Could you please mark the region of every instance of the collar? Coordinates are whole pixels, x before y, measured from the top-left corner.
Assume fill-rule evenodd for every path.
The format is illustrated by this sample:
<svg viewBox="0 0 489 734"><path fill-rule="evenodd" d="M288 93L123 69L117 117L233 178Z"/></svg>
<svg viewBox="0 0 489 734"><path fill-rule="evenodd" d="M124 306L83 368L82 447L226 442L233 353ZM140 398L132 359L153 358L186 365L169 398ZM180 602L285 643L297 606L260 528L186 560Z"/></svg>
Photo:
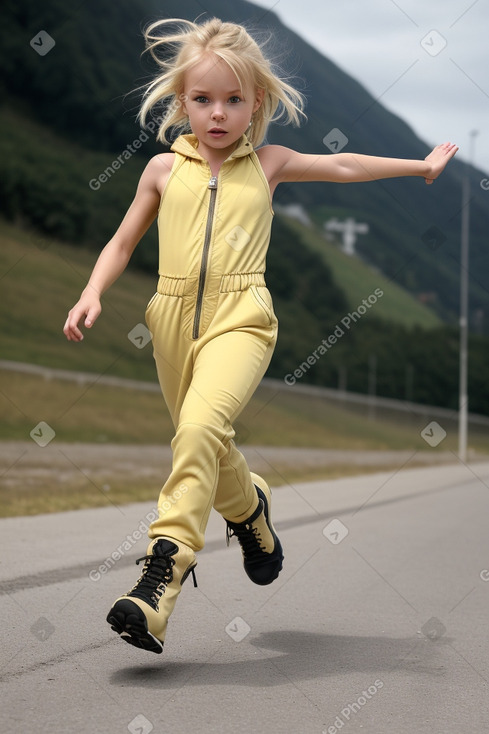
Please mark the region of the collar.
<svg viewBox="0 0 489 734"><path fill-rule="evenodd" d="M202 161L206 160L198 153L198 138L193 134L185 134L179 136L174 142L171 147L171 151L179 153L187 157ZM226 160L230 160L236 158L243 157L252 153L253 151L253 147L244 133L237 142L235 150L231 154Z"/></svg>

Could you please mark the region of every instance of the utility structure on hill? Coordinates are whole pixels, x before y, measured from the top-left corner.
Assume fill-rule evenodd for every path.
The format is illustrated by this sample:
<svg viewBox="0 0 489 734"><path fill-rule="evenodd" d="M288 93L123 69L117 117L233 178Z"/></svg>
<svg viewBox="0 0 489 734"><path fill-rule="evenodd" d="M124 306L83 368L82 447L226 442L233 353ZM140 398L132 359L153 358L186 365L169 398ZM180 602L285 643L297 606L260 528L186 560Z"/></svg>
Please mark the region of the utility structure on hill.
<svg viewBox="0 0 489 734"><path fill-rule="evenodd" d="M325 222L324 229L328 232L337 232L342 235L343 251L346 254L351 256L355 255L355 246L358 234L365 234L369 232L369 225L366 223L358 223L354 218L349 217L341 223L336 217Z"/></svg>
<svg viewBox="0 0 489 734"><path fill-rule="evenodd" d="M470 204L471 200L470 169L474 157L475 139L478 134L478 130L471 130L470 138L469 158L465 165L462 187L461 247L460 288L460 335L459 370L459 458L463 462L467 461L468 406L468 362L469 300L469 249L470 227Z"/></svg>

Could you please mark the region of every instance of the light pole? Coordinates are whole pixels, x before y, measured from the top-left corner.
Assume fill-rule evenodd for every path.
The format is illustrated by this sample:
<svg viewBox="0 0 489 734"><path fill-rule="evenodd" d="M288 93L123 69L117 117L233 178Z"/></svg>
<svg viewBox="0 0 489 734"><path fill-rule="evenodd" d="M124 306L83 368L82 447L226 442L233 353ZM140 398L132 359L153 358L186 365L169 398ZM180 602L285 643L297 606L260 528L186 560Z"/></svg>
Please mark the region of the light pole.
<svg viewBox="0 0 489 734"><path fill-rule="evenodd" d="M470 211L470 168L473 161L475 137L479 134L477 130L471 130L470 135L469 158L466 163L462 189L461 252L460 301L460 341L459 364L459 446L458 451L460 460L466 463L467 457L468 394L467 386L468 368L468 291L469 257Z"/></svg>

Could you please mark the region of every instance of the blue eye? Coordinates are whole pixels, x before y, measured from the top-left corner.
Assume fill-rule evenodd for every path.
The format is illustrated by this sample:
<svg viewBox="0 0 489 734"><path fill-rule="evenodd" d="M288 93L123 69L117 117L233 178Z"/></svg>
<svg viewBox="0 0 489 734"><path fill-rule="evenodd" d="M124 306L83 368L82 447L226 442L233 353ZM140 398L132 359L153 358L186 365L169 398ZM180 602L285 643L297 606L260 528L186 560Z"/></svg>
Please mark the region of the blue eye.
<svg viewBox="0 0 489 734"><path fill-rule="evenodd" d="M241 101L241 98L235 95L231 97L230 97L229 101L233 103L233 104Z"/></svg>
<svg viewBox="0 0 489 734"><path fill-rule="evenodd" d="M201 103L206 103L208 100L208 98L204 96L199 96L195 98L194 101Z"/></svg>

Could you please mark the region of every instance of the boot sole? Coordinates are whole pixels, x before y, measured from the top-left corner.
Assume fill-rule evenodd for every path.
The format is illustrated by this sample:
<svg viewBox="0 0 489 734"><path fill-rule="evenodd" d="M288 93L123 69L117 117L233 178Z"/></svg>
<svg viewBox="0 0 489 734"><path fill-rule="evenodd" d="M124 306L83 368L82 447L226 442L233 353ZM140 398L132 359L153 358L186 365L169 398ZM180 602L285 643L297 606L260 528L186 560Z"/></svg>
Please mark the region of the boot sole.
<svg viewBox="0 0 489 734"><path fill-rule="evenodd" d="M113 630L119 634L124 641L137 647L157 654L161 654L163 650L163 643L151 634L148 630L147 621L143 612L138 605L128 599L117 601L109 612L107 620Z"/></svg>

